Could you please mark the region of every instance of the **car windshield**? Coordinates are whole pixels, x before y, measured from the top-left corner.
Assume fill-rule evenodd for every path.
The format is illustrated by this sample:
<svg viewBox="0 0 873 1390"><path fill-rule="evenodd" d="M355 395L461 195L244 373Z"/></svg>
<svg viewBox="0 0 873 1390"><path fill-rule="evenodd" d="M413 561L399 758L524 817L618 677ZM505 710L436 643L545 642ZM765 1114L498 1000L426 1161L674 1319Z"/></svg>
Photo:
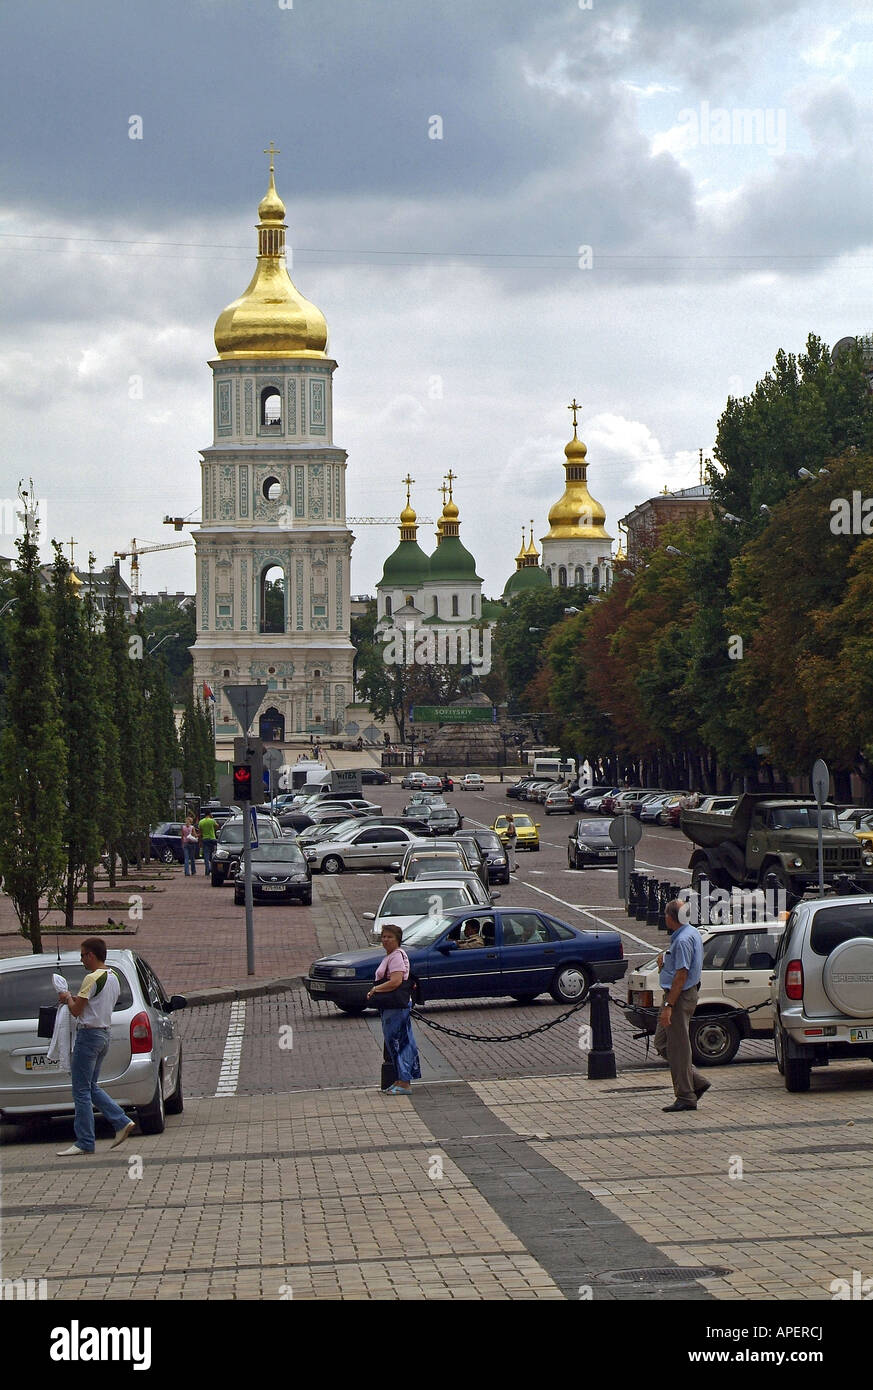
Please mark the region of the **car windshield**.
<svg viewBox="0 0 873 1390"><path fill-rule="evenodd" d="M477 831L475 835L475 842L483 849L490 851L498 851L502 850L502 846L498 836L495 832L481 832Z"/></svg>
<svg viewBox="0 0 873 1390"><path fill-rule="evenodd" d="M464 870L466 867L461 856L446 855L412 857L408 866L408 872L418 874L428 872L446 872L454 868Z"/></svg>
<svg viewBox="0 0 873 1390"><path fill-rule="evenodd" d="M391 890L386 896L379 910L378 917L385 918L393 915L413 916L417 917L429 915L442 910L466 906L469 902L469 896L465 890L459 887L424 887L410 891Z"/></svg>
<svg viewBox="0 0 873 1390"><path fill-rule="evenodd" d="M580 837L589 838L608 838L610 822L605 821L582 821L578 823L577 833Z"/></svg>
<svg viewBox="0 0 873 1390"><path fill-rule="evenodd" d="M236 821L224 825L219 834L219 843L226 844L242 844L243 835L242 830L242 821ZM275 840L279 838L272 824L259 817L257 829L259 839L268 840Z"/></svg>
<svg viewBox="0 0 873 1390"><path fill-rule="evenodd" d="M452 919L444 916L423 916L417 921L403 929L403 947L426 947L438 939L452 924Z"/></svg>
<svg viewBox="0 0 873 1390"><path fill-rule="evenodd" d="M296 844L285 842L272 846L268 849L263 847L253 848L251 856L253 863L262 862L305 863L302 853Z"/></svg>
<svg viewBox="0 0 873 1390"><path fill-rule="evenodd" d="M514 816L514 824L518 827L531 827L533 823L530 817L523 814Z"/></svg>
<svg viewBox="0 0 873 1390"><path fill-rule="evenodd" d="M819 812L818 807L788 807L775 809L771 815L771 827L775 829L818 828L819 820ZM833 830L839 829L835 810L826 808L821 813L822 829Z"/></svg>

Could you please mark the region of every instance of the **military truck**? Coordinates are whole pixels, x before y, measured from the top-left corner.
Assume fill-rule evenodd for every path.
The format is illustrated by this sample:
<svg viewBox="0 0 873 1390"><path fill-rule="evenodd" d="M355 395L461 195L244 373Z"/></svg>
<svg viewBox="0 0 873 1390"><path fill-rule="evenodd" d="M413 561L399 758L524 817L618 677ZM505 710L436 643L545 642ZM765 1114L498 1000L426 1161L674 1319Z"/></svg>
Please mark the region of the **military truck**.
<svg viewBox="0 0 873 1390"><path fill-rule="evenodd" d="M800 898L807 889L818 887L818 818L821 813L825 884L838 887L840 892L873 892L873 853L865 849L853 834L839 829L836 808L828 803L820 811L814 798L775 796L771 793L746 793L741 796L732 815L692 810L683 811L680 820L681 830L695 845L689 865L695 892L705 880L718 889L757 888L785 893L790 903Z"/></svg>

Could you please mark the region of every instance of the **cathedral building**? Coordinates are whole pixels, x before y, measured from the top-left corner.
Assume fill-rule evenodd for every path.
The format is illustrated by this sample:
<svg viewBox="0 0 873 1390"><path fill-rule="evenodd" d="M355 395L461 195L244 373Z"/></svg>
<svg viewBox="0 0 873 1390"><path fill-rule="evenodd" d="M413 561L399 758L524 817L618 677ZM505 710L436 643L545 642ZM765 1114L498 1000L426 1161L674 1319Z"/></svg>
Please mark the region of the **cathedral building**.
<svg viewBox="0 0 873 1390"><path fill-rule="evenodd" d="M587 484L587 446L578 438L576 413L579 408L574 399L570 407L573 414L574 436L565 449L565 491L549 512L549 532L541 538L543 567L553 587L569 587L585 584L596 590L610 588L612 580L611 538L605 528L606 515L603 506L591 496Z"/></svg>
<svg viewBox="0 0 873 1390"><path fill-rule="evenodd" d="M332 381L336 363L327 353L328 328L322 313L301 295L289 277L285 260L285 208L275 188L272 145L268 191L259 206L257 265L248 289L219 315L215 328L216 359L209 363L213 373L214 440L202 453L202 522L196 531L197 633L193 654L195 688L205 683L214 694L218 757L227 756L229 741L241 733L223 691L226 685L265 683L269 689L251 729L262 737L279 740L295 733L331 733L341 730L352 693L353 649L350 642L350 557L353 537L346 523L346 452L333 443Z"/></svg>

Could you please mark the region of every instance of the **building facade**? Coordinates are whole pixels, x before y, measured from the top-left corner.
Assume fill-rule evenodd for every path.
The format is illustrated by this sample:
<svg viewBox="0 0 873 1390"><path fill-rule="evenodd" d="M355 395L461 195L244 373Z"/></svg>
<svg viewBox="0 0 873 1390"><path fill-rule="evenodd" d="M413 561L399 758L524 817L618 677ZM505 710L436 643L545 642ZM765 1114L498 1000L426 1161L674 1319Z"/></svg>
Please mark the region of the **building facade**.
<svg viewBox="0 0 873 1390"><path fill-rule="evenodd" d="M196 549L197 635L193 651L195 690L208 683L214 694L217 744L223 757L232 738L241 734L223 690L227 685L265 683L269 688L251 730L279 740L294 733L330 733L342 728L346 705L352 698L352 647L349 639L351 534L345 520L346 451L333 443L332 380L337 363L327 355L327 326L321 312L297 291L285 267L285 208L276 191L272 156L268 192L259 205L257 268L247 290L221 313L214 328L217 358L209 363L213 374L213 442L201 453L202 521L193 534Z"/></svg>
<svg viewBox="0 0 873 1390"><path fill-rule="evenodd" d="M695 521L700 517L712 514L711 491L708 484L701 483L687 488L664 492L641 503L619 522L619 526L627 530L627 558L630 565L635 568L642 560L645 554L657 545L662 531L668 525Z"/></svg>

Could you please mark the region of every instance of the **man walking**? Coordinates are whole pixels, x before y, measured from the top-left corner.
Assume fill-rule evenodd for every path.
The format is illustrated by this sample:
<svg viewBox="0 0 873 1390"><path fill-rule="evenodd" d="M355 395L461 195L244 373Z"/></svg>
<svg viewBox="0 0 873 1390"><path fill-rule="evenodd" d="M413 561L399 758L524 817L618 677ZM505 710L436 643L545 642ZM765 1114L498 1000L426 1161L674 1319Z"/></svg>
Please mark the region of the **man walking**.
<svg viewBox="0 0 873 1390"><path fill-rule="evenodd" d="M59 1003L67 1005L73 1018L78 1020L71 1060L72 1090L75 1109L74 1122L75 1143L59 1152L58 1156L80 1156L95 1152L94 1105L100 1110L116 1132L111 1147L120 1145L134 1128L134 1124L115 1101L97 1085L101 1065L110 1045L111 1015L120 993L119 977L105 966L107 950L105 942L99 938L89 938L82 943L80 957L87 972L75 997L68 991L58 993Z"/></svg>
<svg viewBox="0 0 873 1390"><path fill-rule="evenodd" d="M654 1040L654 1048L669 1064L675 1097L674 1104L663 1107L666 1112L696 1110L698 1102L710 1084L693 1066L690 1039L690 1023L696 1007L701 979L703 951L700 931L688 922L680 922L680 913L685 905L675 898L665 906L665 919L670 938L669 949L657 958L660 969L659 984L665 992Z"/></svg>
<svg viewBox="0 0 873 1390"><path fill-rule="evenodd" d="M209 812L199 821L198 829L200 834L203 852L204 864L204 872L208 877L211 873L213 853L215 849L217 837L217 824Z"/></svg>

